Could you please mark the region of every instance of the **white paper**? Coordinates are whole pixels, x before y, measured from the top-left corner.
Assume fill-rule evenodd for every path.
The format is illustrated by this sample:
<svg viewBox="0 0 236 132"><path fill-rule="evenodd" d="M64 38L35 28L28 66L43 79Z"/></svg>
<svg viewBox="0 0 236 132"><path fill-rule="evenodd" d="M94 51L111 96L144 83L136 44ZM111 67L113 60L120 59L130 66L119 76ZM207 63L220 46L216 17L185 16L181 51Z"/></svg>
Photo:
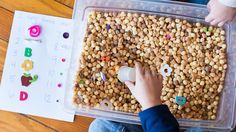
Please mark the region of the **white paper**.
<svg viewBox="0 0 236 132"><path fill-rule="evenodd" d="M36 14L17 11L16 10L11 31L10 41L9 41L6 59L1 83L0 94L0 109L10 111L55 119L72 122L74 119L74 114L68 113L63 110L63 106L65 89L67 74L69 67L73 41L73 23L71 19L67 19ZM28 86L22 86L21 78L24 73L31 74L31 76L38 75L38 80L32 83ZM30 37L28 28L33 25L41 25L41 32L39 37L34 38ZM33 61L33 69L27 72L21 66L25 59ZM20 92L25 92L28 94L28 98L24 101L20 101ZM32 49L32 56L28 57L24 56L25 50L26 47ZM65 39L63 36L64 31L65 32L69 33L69 38ZM30 41L25 39L32 39ZM41 42L34 40L40 40ZM21 97L25 98L25 95ZM64 62L61 60L64 59Z"/></svg>

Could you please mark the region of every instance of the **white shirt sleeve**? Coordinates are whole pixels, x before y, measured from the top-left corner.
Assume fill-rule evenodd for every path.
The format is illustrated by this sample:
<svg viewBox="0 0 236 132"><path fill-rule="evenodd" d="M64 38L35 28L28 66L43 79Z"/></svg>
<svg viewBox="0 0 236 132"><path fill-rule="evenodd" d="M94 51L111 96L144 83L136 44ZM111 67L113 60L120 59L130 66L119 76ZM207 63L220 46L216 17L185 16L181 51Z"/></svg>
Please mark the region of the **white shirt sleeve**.
<svg viewBox="0 0 236 132"><path fill-rule="evenodd" d="M232 7L236 7L236 0L219 0L219 2L227 6Z"/></svg>

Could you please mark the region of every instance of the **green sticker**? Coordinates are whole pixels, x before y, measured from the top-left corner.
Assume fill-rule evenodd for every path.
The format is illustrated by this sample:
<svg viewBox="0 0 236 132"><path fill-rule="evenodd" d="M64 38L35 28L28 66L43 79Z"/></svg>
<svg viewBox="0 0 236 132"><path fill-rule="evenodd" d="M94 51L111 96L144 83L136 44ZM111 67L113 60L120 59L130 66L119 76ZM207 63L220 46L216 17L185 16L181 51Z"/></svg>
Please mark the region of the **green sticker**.
<svg viewBox="0 0 236 132"><path fill-rule="evenodd" d="M208 31L207 27L203 27L203 31L206 32Z"/></svg>
<svg viewBox="0 0 236 132"><path fill-rule="evenodd" d="M30 74L24 73L22 74L26 77L30 77L32 75Z"/></svg>
<svg viewBox="0 0 236 132"><path fill-rule="evenodd" d="M209 27L208 30L210 32L214 29L211 27Z"/></svg>
<svg viewBox="0 0 236 132"><path fill-rule="evenodd" d="M28 81L32 83L33 82L37 81L38 79L38 75L34 75L32 79L33 80Z"/></svg>
<svg viewBox="0 0 236 132"><path fill-rule="evenodd" d="M31 57L32 55L32 49L30 48L25 48L25 54L24 52L25 57Z"/></svg>
<svg viewBox="0 0 236 132"><path fill-rule="evenodd" d="M85 84L85 81L84 80L80 80L79 83L80 84Z"/></svg>

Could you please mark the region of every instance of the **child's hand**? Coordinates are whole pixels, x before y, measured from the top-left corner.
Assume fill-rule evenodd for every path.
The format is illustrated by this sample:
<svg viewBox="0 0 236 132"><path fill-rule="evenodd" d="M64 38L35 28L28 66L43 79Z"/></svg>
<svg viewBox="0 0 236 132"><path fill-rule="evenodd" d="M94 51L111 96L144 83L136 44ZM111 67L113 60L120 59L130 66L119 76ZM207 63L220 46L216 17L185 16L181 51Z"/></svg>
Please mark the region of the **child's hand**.
<svg viewBox="0 0 236 132"><path fill-rule="evenodd" d="M207 5L209 11L209 15L205 18L205 21L210 23L212 25L218 25L219 27L223 26L226 22L228 22L232 21L236 13L236 9L231 7L226 6L221 3L217 0L210 0L208 4Z"/></svg>
<svg viewBox="0 0 236 132"><path fill-rule="evenodd" d="M128 87L133 95L139 102L142 105L143 109L143 110L161 104L161 98L160 100L162 85L162 76L155 73L151 73L150 70L146 70L142 67L140 63L136 63L135 68L136 66L136 80L135 85L131 82L128 81L124 83L128 86Z"/></svg>

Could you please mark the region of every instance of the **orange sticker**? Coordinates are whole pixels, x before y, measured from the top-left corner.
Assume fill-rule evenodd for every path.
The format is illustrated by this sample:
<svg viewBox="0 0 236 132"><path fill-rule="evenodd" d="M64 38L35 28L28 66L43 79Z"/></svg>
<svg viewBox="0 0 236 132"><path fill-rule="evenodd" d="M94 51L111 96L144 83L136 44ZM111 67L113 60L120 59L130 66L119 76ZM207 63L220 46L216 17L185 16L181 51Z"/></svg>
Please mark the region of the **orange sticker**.
<svg viewBox="0 0 236 132"><path fill-rule="evenodd" d="M101 57L101 60L104 61L109 61L110 59L110 57L106 56Z"/></svg>

